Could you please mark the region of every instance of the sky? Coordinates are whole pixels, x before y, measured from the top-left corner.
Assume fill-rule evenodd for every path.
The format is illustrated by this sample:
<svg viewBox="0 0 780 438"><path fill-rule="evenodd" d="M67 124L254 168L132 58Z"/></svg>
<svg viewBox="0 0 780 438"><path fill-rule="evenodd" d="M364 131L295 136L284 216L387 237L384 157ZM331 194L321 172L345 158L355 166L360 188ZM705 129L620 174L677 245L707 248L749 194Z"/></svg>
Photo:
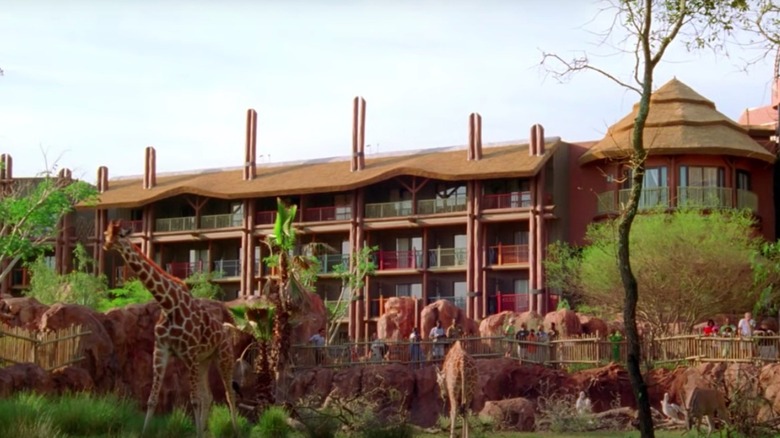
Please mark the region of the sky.
<svg viewBox="0 0 780 438"><path fill-rule="evenodd" d="M434 0L355 1L273 0L178 1L0 0L0 108L0 152L13 156L15 176L32 176L50 167L71 169L75 177L95 182L97 167L107 165L110 178L142 174L145 146L155 146L158 173L242 166L244 159L246 109L258 110L258 164L350 155L351 149L352 98L362 95L366 100L366 155L466 144L469 113L480 112L483 120L483 143L528 139L531 125L541 122L547 135L570 141L597 140L632 108L639 96L594 73L583 72L561 84L539 66L543 52L555 52L566 58L586 53L594 64L628 81L634 57L618 51L620 37L605 45L600 34L612 24L612 15L599 11L603 3L590 1ZM721 112L736 120L745 108L767 105L770 101L773 59L736 45L726 55L708 50L690 53L680 42L669 51L655 78L656 89L675 76L715 103Z"/></svg>

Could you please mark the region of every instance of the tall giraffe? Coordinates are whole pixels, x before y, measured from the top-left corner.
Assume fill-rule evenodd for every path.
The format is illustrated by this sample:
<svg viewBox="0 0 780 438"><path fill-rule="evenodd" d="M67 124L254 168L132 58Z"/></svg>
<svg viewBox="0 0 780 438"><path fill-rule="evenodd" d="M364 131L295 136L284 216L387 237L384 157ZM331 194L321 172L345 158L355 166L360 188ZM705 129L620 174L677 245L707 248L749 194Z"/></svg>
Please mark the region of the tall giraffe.
<svg viewBox="0 0 780 438"><path fill-rule="evenodd" d="M161 308L160 317L155 326L155 344L153 356L153 380L142 435L146 430L157 405L161 385L170 355L176 356L185 364L190 374L190 394L198 437L205 431L212 400L208 382L208 372L211 362L217 361L231 415L234 432L238 437L234 394L232 384L234 360L231 338L227 330L220 321L212 317L201 301L193 297L185 283L165 272L126 237L126 233L121 230L121 221L111 221L104 234L105 239L103 247L107 251L113 248L119 252L130 268L151 293Z"/></svg>
<svg viewBox="0 0 780 438"><path fill-rule="evenodd" d="M447 394L450 406L450 438L454 438L456 418L459 414L463 417L462 438L468 438L469 434L468 425L468 411L470 407L478 376L476 362L463 348L460 341L456 341L446 355L441 369L436 368L438 382L443 399Z"/></svg>

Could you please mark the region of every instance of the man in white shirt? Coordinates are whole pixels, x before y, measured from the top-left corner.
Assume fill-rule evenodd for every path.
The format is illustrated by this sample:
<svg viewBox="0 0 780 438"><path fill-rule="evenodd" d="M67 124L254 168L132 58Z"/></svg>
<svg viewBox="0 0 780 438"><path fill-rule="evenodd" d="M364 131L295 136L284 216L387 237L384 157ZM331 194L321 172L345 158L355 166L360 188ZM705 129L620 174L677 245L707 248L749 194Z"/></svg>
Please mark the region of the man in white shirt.
<svg viewBox="0 0 780 438"><path fill-rule="evenodd" d="M444 357L444 342L446 338L446 332L442 325L441 321L437 320L435 326L430 330L429 337L434 343L432 350L432 356L433 360L440 359Z"/></svg>
<svg viewBox="0 0 780 438"><path fill-rule="evenodd" d="M323 356L323 347L325 346L326 340L324 336L325 332L322 328L319 331L310 337L309 342L315 346L315 364L318 366L322 364Z"/></svg>
<svg viewBox="0 0 780 438"><path fill-rule="evenodd" d="M755 325L755 321L752 319L752 315L750 312L746 312L743 318L739 320L738 325L738 332L741 337L751 337L753 333L753 329Z"/></svg>

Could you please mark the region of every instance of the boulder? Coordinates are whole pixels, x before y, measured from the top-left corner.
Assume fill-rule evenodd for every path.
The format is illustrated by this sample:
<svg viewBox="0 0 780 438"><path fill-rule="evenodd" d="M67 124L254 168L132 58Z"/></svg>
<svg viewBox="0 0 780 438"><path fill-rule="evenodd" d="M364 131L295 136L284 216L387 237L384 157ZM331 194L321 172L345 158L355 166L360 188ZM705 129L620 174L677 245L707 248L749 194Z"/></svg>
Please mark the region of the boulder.
<svg viewBox="0 0 780 438"><path fill-rule="evenodd" d="M505 324L507 324L509 319L515 319L520 315L510 311L502 311L500 313L488 316L481 321L479 327L479 333L481 337L498 337L503 336L503 331ZM515 325L519 328L519 322Z"/></svg>
<svg viewBox="0 0 780 438"><path fill-rule="evenodd" d="M519 314L515 321L516 328L525 323L528 330L534 329L535 330L546 321L538 312L532 311L527 311ZM545 323L545 329L549 329L549 325Z"/></svg>
<svg viewBox="0 0 780 438"><path fill-rule="evenodd" d="M486 418L490 419L494 425L500 428L525 432L534 431L535 425L535 404L531 401L521 397L487 402L479 415Z"/></svg>
<svg viewBox="0 0 780 438"><path fill-rule="evenodd" d="M603 338L607 336L610 332L608 324L603 320L599 318L586 315L579 315L579 319L581 326L581 330L582 334L589 335L598 335Z"/></svg>
<svg viewBox="0 0 780 438"><path fill-rule="evenodd" d="M544 318L544 322L545 328L550 328L551 323L555 323L561 338L573 337L582 334L582 328L579 317L574 311L567 309L562 309L553 312L547 313Z"/></svg>
<svg viewBox="0 0 780 438"><path fill-rule="evenodd" d="M77 392L82 392L93 391L95 387L92 377L84 368L73 366L60 368L51 372L50 376L56 393L61 394Z"/></svg>
<svg viewBox="0 0 780 438"><path fill-rule="evenodd" d="M65 329L75 326L80 326L81 330L89 333L80 337L82 359L73 365L87 371L97 387L103 390L113 389L114 376L118 370L117 358L114 351L114 344L101 321L104 316L84 306L58 303L51 306L40 318L37 329L45 332Z"/></svg>
<svg viewBox="0 0 780 438"><path fill-rule="evenodd" d="M428 339L431 330L435 325L436 321L439 320L445 329L449 327L454 319L456 320L462 329L465 336L476 336L479 332L479 327L475 321L466 317L465 311L455 306L451 301L442 299L434 302L426 306L422 309L420 318L421 332L423 339Z"/></svg>
<svg viewBox="0 0 780 438"><path fill-rule="evenodd" d="M384 303L385 307L383 315L377 320L377 334L380 339L393 340L407 340L415 324L415 318L418 299L411 297L392 297L387 299Z"/></svg>
<svg viewBox="0 0 780 438"><path fill-rule="evenodd" d="M55 386L49 374L37 365L29 363L15 364L4 368L0 368L0 398L6 398L17 392L28 391L32 391L42 395L47 395L55 393Z"/></svg>
<svg viewBox="0 0 780 438"><path fill-rule="evenodd" d="M40 303L33 298L23 297L0 299L0 321L13 327L22 327L26 329L35 329L41 316L49 307Z"/></svg>

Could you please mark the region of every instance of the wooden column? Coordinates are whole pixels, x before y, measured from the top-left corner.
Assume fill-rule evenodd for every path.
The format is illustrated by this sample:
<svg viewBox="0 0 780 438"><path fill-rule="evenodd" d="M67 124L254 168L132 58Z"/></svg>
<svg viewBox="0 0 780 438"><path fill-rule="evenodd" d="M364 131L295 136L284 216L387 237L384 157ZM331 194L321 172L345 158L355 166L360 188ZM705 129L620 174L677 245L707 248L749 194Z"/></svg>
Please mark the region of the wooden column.
<svg viewBox="0 0 780 438"><path fill-rule="evenodd" d="M358 341L367 339L366 334L368 331L368 322L366 317L369 313L369 290L371 279L370 277L366 279L364 287L357 292L362 301L358 300L356 303L355 321L357 322L355 330L355 340ZM356 208L353 214L355 217L354 225L355 235L355 251L359 251L364 245L367 245L367 237L363 227L364 219L365 194L364 189L360 188L355 191L355 204Z"/></svg>
<svg viewBox="0 0 780 438"><path fill-rule="evenodd" d="M467 293L476 290L476 282L475 275L477 268L476 257L475 257L477 241L475 228L474 213L475 204L474 200L475 196L475 185L474 181L467 181L467 227L466 231L467 239L467 268L466 275ZM468 318L474 318L473 301L472 297L467 297L466 302L466 313Z"/></svg>
<svg viewBox="0 0 780 438"><path fill-rule="evenodd" d="M475 181L473 184L474 191L473 202L473 233L474 249L473 253L474 259L474 264L473 283L472 288L467 292L479 292L478 296L468 298L472 303L473 309L471 318L476 319L480 318L484 309L483 304L486 294L485 290L479 286L483 284L484 269L483 271L484 261L484 245L483 232L484 226L480 221L481 201L482 185L480 181Z"/></svg>
<svg viewBox="0 0 780 438"><path fill-rule="evenodd" d="M544 252L546 241L545 237L546 233L546 227L544 215L545 197L544 187L545 175L544 167L537 176L537 184L536 209L538 212L536 227L536 264L531 268L536 270L536 290L543 291L536 296L536 312L543 316L547 310L547 292L544 283L544 272L543 268Z"/></svg>

